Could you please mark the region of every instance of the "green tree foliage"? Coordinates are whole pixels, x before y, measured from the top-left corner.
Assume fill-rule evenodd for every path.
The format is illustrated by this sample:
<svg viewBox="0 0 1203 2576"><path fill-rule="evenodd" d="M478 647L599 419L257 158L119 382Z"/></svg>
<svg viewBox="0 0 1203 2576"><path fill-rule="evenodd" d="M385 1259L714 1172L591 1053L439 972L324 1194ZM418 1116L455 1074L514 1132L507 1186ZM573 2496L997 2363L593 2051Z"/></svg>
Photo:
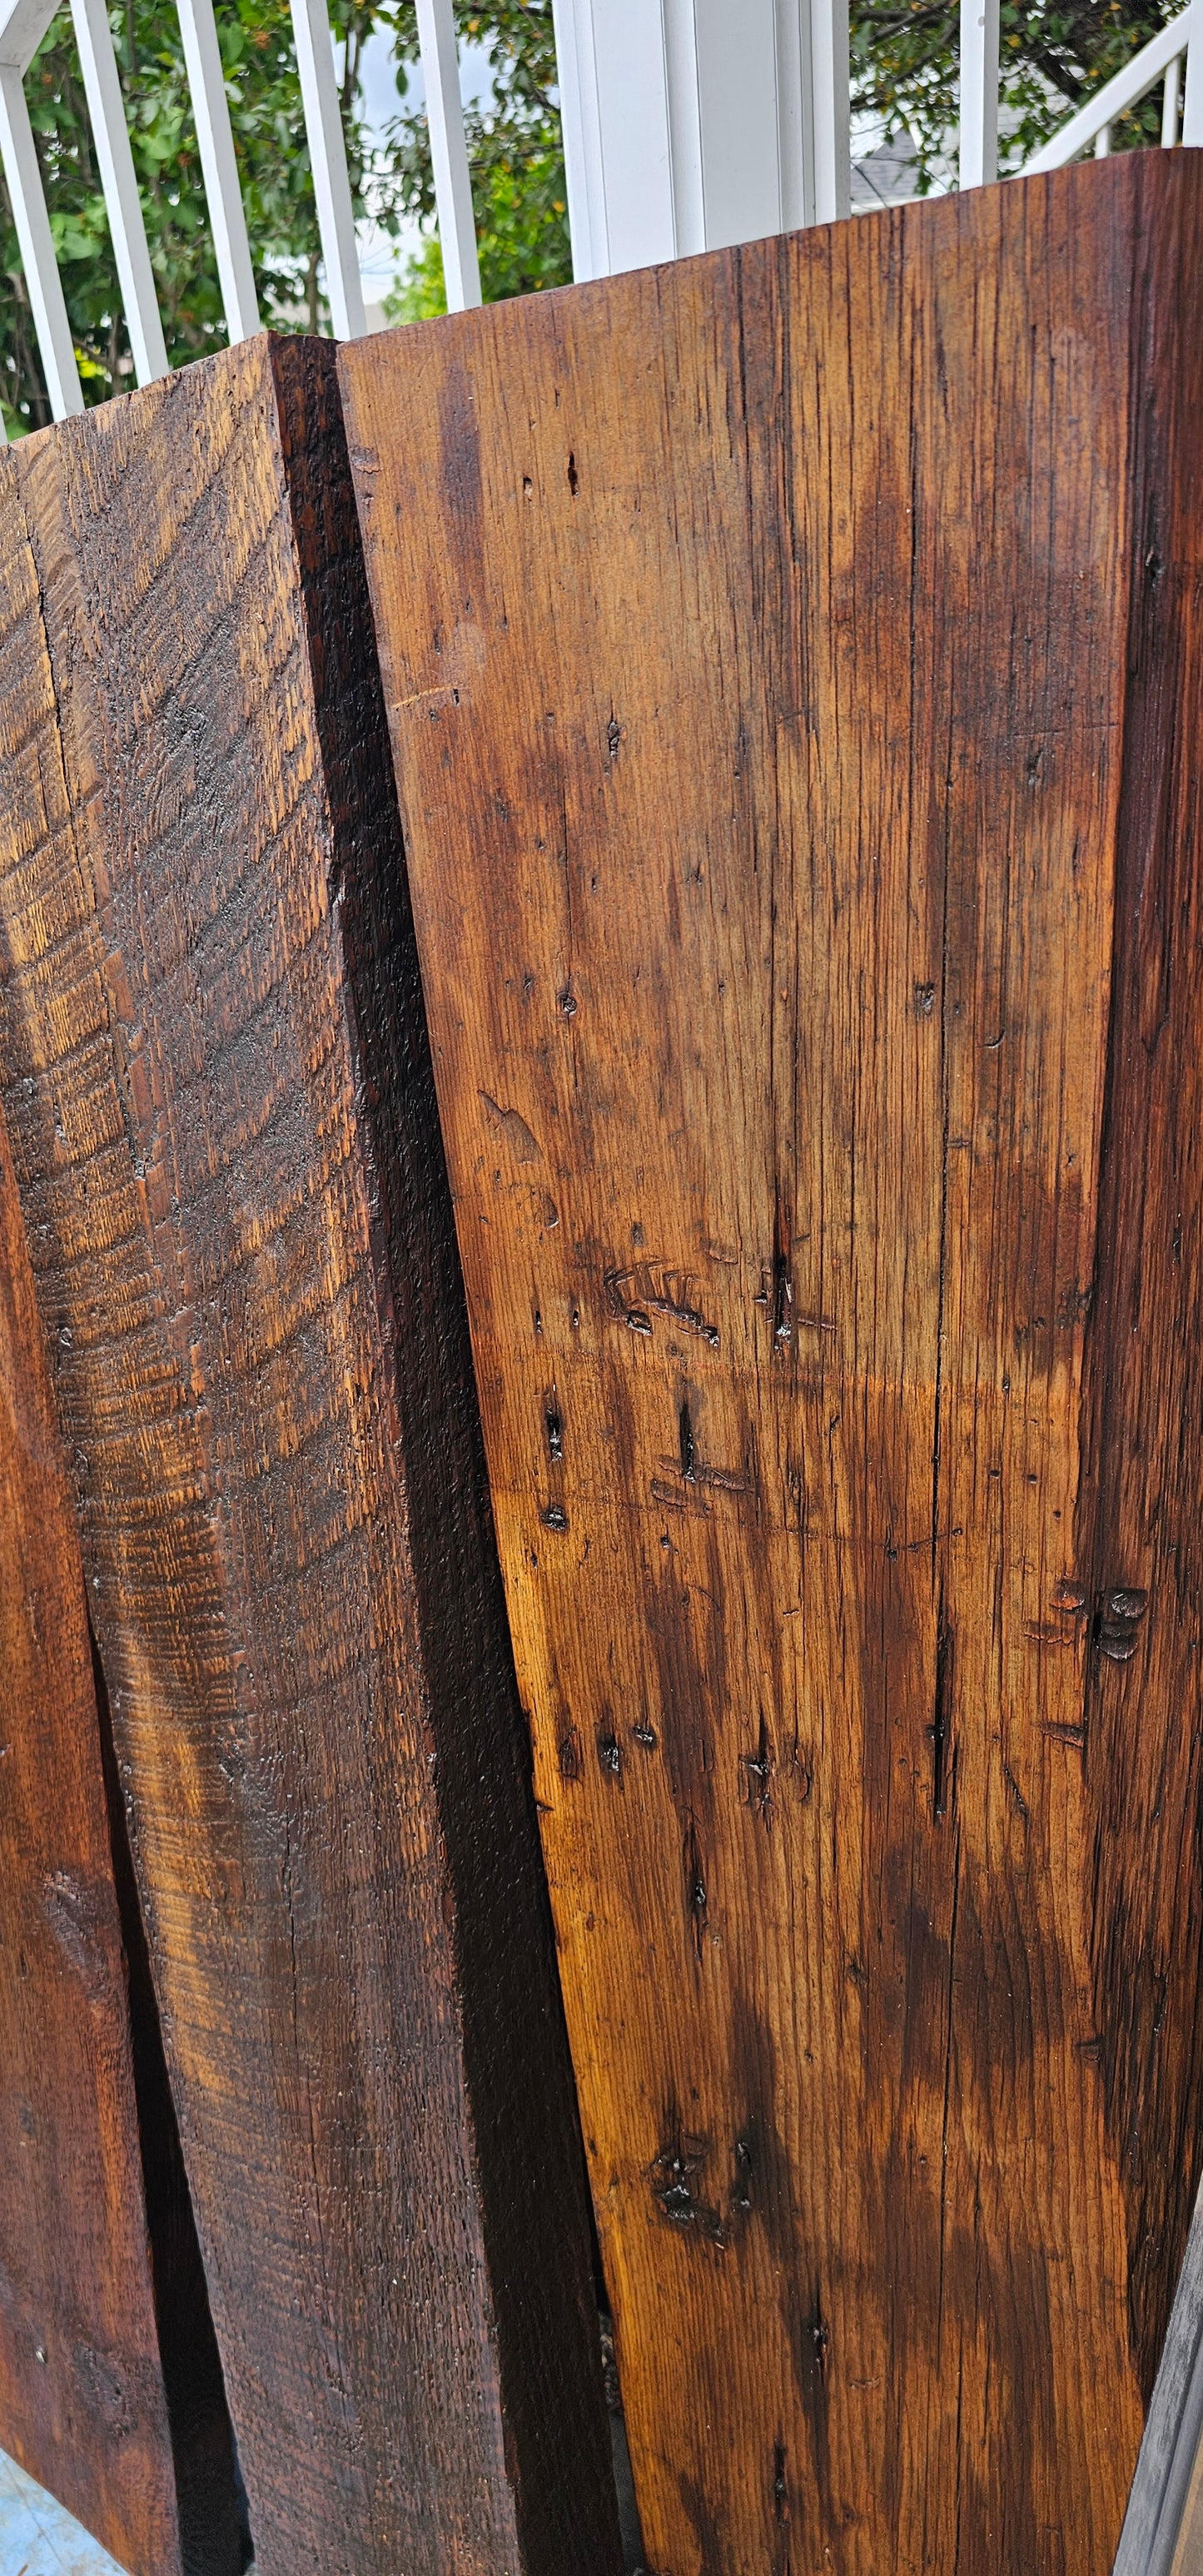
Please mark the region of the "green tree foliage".
<svg viewBox="0 0 1203 2576"><path fill-rule="evenodd" d="M551 0L492 0L492 6L457 6L457 29L465 57L487 73L487 101L468 109L465 119L476 215L482 287L486 302L569 282L572 274ZM386 307L392 320L414 319L445 311L442 266L435 230L433 188L424 112L402 106L391 137L408 213L422 219L428 237L421 251L411 259ZM399 15L398 50L404 99L418 50L413 0L404 0Z"/></svg>
<svg viewBox="0 0 1203 2576"><path fill-rule="evenodd" d="M494 103L468 120L485 300L564 282L571 276L561 142L554 102L555 69L550 0L497 0L486 9L466 3L456 7L460 38L485 48L493 73ZM1003 167L1016 168L1179 9L1185 0L1035 0L1001 0ZM853 113L875 121L886 135L908 134L915 152L918 193L944 182L955 158L958 111L959 0L851 0ZM431 236L404 273L387 309L394 320L417 318L444 310L441 261L433 231L433 199L423 117L411 112L398 119L396 133L409 210L423 216ZM1159 91L1116 124L1113 150L1159 139ZM411 0L399 19L401 51L411 63L417 51Z"/></svg>
<svg viewBox="0 0 1203 2576"><path fill-rule="evenodd" d="M1184 5L1182 0L1038 0L1001 0L1000 162L1004 169L1016 169ZM955 0L852 0L853 110L876 117L887 134L908 134L917 156L917 188L922 194L938 183L956 150L959 10ZM1112 149L1157 141L1160 128L1159 90L1115 125Z"/></svg>
<svg viewBox="0 0 1203 2576"><path fill-rule="evenodd" d="M110 13L169 357L179 365L224 342L225 334L177 13L172 0L125 0ZM217 23L263 319L282 327L317 328L323 316L318 290L319 248L288 0L219 0ZM132 381L117 279L70 18L57 17L30 68L25 86L86 400L100 400ZM5 290L0 298L0 383L10 435L49 416L7 192L0 195L0 246ZM399 184L372 163L358 112L361 53L371 26L392 23L395 11L367 0L331 0L331 19L341 46L342 103L353 189L359 211L370 189L376 220L395 228L402 202Z"/></svg>
<svg viewBox="0 0 1203 2576"><path fill-rule="evenodd" d="M484 293L491 300L568 281L571 267L550 0L456 0L460 43L483 82L467 121ZM218 26L262 312L278 328L314 328L323 324L316 222L287 0L218 0ZM174 0L114 0L110 12L170 357L182 364L225 338ZM444 309L425 115L412 90L418 47L413 0L329 0L340 51L343 115L355 202L388 234L417 217L425 238L400 275L388 310L398 320ZM70 22L62 12L39 51L25 83L86 397L98 401L131 380L120 302ZM1179 8L1180 0L1002 0L1004 166L1015 167ZM920 192L941 183L956 145L958 0L852 0L853 110L914 143ZM10 435L44 421L48 412L8 202L0 182L0 388ZM374 147L362 123L361 66L367 38L383 29L397 59L397 112ZM1156 93L1115 128L1114 148L1156 139L1161 105Z"/></svg>

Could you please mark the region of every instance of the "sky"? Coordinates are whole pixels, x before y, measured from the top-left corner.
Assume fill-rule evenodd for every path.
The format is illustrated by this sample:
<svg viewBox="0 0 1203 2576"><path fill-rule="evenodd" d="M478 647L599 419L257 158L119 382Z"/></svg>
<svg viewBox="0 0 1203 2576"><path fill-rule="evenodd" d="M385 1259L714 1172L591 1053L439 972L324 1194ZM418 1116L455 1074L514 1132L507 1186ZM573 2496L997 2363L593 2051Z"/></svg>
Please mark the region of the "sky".
<svg viewBox="0 0 1203 2576"><path fill-rule="evenodd" d="M379 141L399 106L391 38L386 30L376 29L368 39L362 55L361 84L363 120L370 135ZM416 221L404 227L399 240L384 235L367 219L356 228L365 299L369 305L380 305L392 286L395 273L418 246L419 230ZM489 101L492 87L488 57L478 44L461 48L461 92L466 106ZM424 106L425 94L421 65L410 67L405 103L409 112Z"/></svg>

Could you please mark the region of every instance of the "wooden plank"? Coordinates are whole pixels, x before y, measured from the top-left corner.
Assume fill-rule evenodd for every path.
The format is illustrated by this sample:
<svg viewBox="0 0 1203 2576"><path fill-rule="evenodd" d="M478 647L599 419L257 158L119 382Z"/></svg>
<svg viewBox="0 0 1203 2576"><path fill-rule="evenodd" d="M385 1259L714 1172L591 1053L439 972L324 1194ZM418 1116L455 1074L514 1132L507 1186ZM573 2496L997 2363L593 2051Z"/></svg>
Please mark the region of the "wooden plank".
<svg viewBox="0 0 1203 2576"><path fill-rule="evenodd" d="M1154 2439L1138 2473L1117 2567L1158 2576L1174 2559L1177 2527L1190 2502L1188 2464L1203 2432L1203 2378L1199 2355L1203 2245L1194 2194L1203 2110L1203 2050L1199 2008L1203 1867L1196 1834L1203 1774L1199 1711L1199 1494L1203 1439L1203 1166L1201 1154L1203 760L1199 717L1203 702L1203 461L1197 436L1203 362L1189 318L1189 270L1200 249L1200 160L1186 156L1186 189L1153 181L1143 202L1132 439L1136 554L1130 598L1128 734L1115 862L1116 911L1096 1310L1076 1538L1081 1557L1111 1584L1083 1709L1094 1782L1095 1976L1109 2132L1122 2147L1133 2337ZM1176 2434L1154 2525L1157 2453Z"/></svg>
<svg viewBox="0 0 1203 2576"><path fill-rule="evenodd" d="M515 1695L359 545L329 346L261 339L14 451L4 499L29 571L12 650L58 712L14 733L0 875L0 1059L41 1307L55 1346L58 1408L77 1481L84 1552L171 2071L262 2576L319 2568L365 2576L613 2575L617 2550L582 2158L538 1855L526 1735Z"/></svg>
<svg viewBox="0 0 1203 2576"><path fill-rule="evenodd" d="M114 1884L82 1576L7 1141L0 1133L0 2064L0 2443L138 2576L180 2568L166 2400L160 2370L140 2157L121 1930Z"/></svg>
<svg viewBox="0 0 1203 2576"><path fill-rule="evenodd" d="M1095 2576L1111 2564L1199 2171L1200 1115L1197 586L1203 520L1180 451L1203 390L1192 309L1203 222L1203 169L1151 154L518 304L364 344L341 359L502 1554L648 2561L669 2576L955 2567L961 2576Z"/></svg>
<svg viewBox="0 0 1203 2576"><path fill-rule="evenodd" d="M123 1832L97 1701L79 1552L7 1139L0 1120L0 2067L0 2443L136 2576L168 2576L184 2567L237 2576L243 2561L228 2418L166 2082Z"/></svg>

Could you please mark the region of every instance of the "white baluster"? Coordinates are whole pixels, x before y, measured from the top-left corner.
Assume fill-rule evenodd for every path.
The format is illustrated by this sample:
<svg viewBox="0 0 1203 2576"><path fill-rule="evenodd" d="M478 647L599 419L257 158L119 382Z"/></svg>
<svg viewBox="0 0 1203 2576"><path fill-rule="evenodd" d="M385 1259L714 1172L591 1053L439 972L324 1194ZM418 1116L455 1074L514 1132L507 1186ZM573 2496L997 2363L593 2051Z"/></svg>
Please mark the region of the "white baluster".
<svg viewBox="0 0 1203 2576"><path fill-rule="evenodd" d="M222 298L230 344L252 336L261 325L212 0L176 0Z"/></svg>
<svg viewBox="0 0 1203 2576"><path fill-rule="evenodd" d="M998 173L998 123L1000 22L999 0L960 0L960 110L959 183L961 191L995 181Z"/></svg>
<svg viewBox="0 0 1203 2576"><path fill-rule="evenodd" d="M18 69L24 75L57 10L60 0L0 0L0 62Z"/></svg>
<svg viewBox="0 0 1203 2576"><path fill-rule="evenodd" d="M1180 59L1176 59L1167 69L1164 82L1161 136L1162 148L1172 149L1177 145L1180 90Z"/></svg>
<svg viewBox="0 0 1203 2576"><path fill-rule="evenodd" d="M0 145L47 392L55 420L84 410L84 403L23 85L23 66L0 60Z"/></svg>
<svg viewBox="0 0 1203 2576"><path fill-rule="evenodd" d="M482 301L475 224L464 125L457 45L452 0L417 0L417 19L421 60L424 75L440 245L448 311L459 311L481 305Z"/></svg>
<svg viewBox="0 0 1203 2576"><path fill-rule="evenodd" d="M1094 147L1094 157L1100 159L1111 156L1111 127L1107 123L1100 130L1096 137Z"/></svg>
<svg viewBox="0 0 1203 2576"><path fill-rule="evenodd" d="M363 337L367 328L355 235L353 209L326 0L290 0L329 304L336 338Z"/></svg>
<svg viewBox="0 0 1203 2576"><path fill-rule="evenodd" d="M72 15L137 382L141 385L167 374L167 356L105 0L72 0Z"/></svg>

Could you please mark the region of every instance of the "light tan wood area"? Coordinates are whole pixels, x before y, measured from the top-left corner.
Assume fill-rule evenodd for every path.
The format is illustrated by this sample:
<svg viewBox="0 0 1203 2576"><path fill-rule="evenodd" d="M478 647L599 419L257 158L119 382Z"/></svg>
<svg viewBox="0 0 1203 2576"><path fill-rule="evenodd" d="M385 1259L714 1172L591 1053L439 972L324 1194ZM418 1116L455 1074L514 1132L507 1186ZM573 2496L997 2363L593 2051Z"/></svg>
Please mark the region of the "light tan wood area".
<svg viewBox="0 0 1203 2576"><path fill-rule="evenodd" d="M342 367L507 1588L647 2551L659 2575L1105 2576L1115 2545L1200 2164L1198 1803L1201 1433L1197 605L1203 523L1190 443L1203 403L1201 157L1148 154L419 328L347 348Z"/></svg>

